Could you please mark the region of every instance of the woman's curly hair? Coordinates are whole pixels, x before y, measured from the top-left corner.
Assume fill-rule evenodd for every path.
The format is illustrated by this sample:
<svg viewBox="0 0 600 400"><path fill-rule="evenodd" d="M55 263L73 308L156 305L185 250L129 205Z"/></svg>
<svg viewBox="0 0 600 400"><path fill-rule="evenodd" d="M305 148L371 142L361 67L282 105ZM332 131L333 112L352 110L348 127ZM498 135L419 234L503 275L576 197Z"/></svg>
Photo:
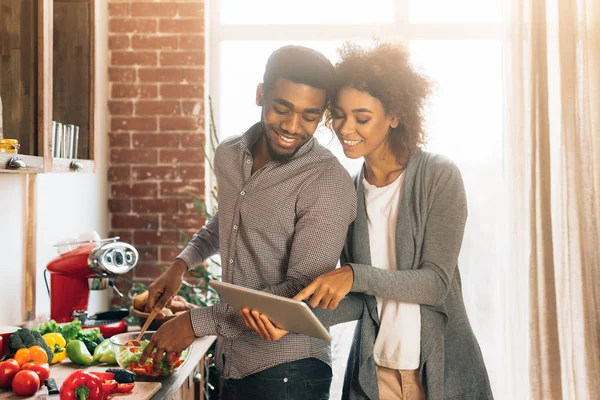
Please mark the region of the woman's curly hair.
<svg viewBox="0 0 600 400"><path fill-rule="evenodd" d="M409 54L405 47L399 44L386 42L377 44L371 48L364 48L347 41L338 51L341 60L336 64L336 79L333 97L334 105L340 90L345 87L351 87L367 93L381 101L387 115L393 115L398 117L400 122L397 128L390 128L388 139L390 148L396 156L400 164L404 164L408 155L419 152L425 142L424 121L424 109L427 100L432 91L433 83L424 75L416 71L410 62ZM331 112L327 114L327 124L331 128L332 119Z"/></svg>

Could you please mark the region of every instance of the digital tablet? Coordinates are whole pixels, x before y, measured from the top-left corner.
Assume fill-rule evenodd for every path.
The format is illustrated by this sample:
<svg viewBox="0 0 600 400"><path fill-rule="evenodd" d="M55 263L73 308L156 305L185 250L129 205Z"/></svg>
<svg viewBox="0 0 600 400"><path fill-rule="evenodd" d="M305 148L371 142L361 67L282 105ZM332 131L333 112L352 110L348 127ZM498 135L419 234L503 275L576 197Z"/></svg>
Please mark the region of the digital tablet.
<svg viewBox="0 0 600 400"><path fill-rule="evenodd" d="M214 280L210 280L210 284L219 294L223 300L236 310L240 310L245 307L258 311L266 316L272 321L274 325L282 329L292 332L310 336L328 341L332 341L332 337L326 329L311 310L309 306L303 302L264 292L247 288L232 284Z"/></svg>

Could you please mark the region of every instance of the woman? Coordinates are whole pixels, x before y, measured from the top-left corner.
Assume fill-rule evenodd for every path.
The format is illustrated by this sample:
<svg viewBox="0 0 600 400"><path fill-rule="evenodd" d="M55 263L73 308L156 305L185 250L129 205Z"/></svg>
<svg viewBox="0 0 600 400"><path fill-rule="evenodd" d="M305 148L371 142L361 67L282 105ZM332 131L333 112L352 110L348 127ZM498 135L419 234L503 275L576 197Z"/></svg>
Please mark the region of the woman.
<svg viewBox="0 0 600 400"><path fill-rule="evenodd" d="M460 172L454 163L442 156L424 152L423 108L431 87L430 82L411 67L408 53L401 45L379 44L370 50L347 44L341 51L341 61L336 65L338 83L329 118L346 156L353 158L365 157L363 168L355 180L358 196L357 218L350 229L340 268L319 277L294 298L300 300L310 299L309 304L318 316L326 326L359 319L344 381L343 399L493 399L479 344L473 333L465 310L457 261L461 246L467 214L465 192ZM243 310L245 323L267 340L277 340L287 332L275 328L266 317L254 311Z"/></svg>

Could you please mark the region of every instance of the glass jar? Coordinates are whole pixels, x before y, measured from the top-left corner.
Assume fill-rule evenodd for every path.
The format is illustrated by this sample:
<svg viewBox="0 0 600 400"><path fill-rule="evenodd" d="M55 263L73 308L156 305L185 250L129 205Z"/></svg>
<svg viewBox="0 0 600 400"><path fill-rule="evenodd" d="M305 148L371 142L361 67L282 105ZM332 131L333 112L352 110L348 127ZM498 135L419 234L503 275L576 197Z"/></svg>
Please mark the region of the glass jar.
<svg viewBox="0 0 600 400"><path fill-rule="evenodd" d="M14 139L0 139L0 153L4 152L5 153L18 153L19 148L20 146L18 140Z"/></svg>

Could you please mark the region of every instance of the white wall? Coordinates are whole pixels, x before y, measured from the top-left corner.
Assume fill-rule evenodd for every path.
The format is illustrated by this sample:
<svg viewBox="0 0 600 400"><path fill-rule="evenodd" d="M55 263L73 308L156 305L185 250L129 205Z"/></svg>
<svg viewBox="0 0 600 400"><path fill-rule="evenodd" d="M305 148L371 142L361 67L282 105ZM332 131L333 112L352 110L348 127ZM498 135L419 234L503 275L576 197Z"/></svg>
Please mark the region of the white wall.
<svg viewBox="0 0 600 400"><path fill-rule="evenodd" d="M21 310L23 302L22 290L24 271L24 238L25 232L23 223L24 215L24 207L27 203L24 180L24 176L9 174L0 174L0 252L1 256L0 263L0 301L5 305L0 312L0 325L12 324L20 321L22 312Z"/></svg>
<svg viewBox="0 0 600 400"><path fill-rule="evenodd" d="M66 237L76 237L83 232L95 230L104 238L108 233L107 182L107 132L108 128L107 95L108 85L107 48L107 10L105 2L96 2L96 40L96 120L95 131L100 151L96 174L67 173L63 174L51 173L39 174L36 179L37 247L36 313L49 315L49 300L43 280L43 271L47 263L58 254L53 246L59 239ZM23 175L0 174L0 305L0 325L10 325L20 323L23 317L25 242L24 212L27 201Z"/></svg>

